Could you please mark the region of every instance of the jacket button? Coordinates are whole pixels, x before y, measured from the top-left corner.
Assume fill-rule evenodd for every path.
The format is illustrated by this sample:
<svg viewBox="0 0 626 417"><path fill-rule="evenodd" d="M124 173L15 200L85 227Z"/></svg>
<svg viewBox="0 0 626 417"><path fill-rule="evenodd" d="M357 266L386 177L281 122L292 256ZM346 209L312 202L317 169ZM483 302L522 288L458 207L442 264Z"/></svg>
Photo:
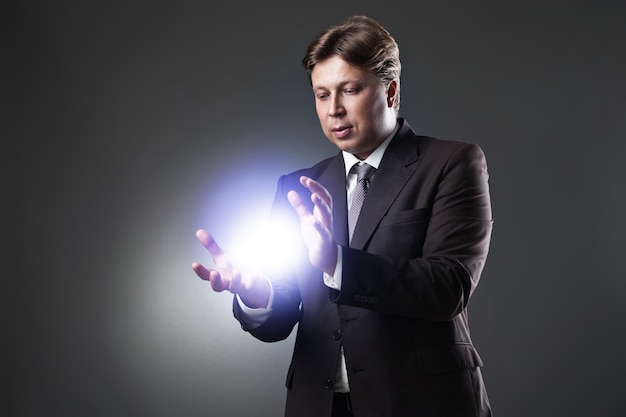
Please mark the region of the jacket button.
<svg viewBox="0 0 626 417"><path fill-rule="evenodd" d="M341 337L341 330L337 329L335 329L333 333L333 339L335 340L339 340Z"/></svg>
<svg viewBox="0 0 626 417"><path fill-rule="evenodd" d="M334 385L332 380L328 379L327 378L324 382L324 389L329 390L333 389L333 387Z"/></svg>

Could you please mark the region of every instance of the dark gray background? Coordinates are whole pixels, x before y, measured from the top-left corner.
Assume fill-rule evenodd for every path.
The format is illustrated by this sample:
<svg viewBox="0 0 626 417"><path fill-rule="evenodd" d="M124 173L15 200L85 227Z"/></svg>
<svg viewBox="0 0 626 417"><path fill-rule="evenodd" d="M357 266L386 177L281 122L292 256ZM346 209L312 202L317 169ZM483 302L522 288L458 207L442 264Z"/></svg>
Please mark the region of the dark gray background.
<svg viewBox="0 0 626 417"><path fill-rule="evenodd" d="M309 40L323 28L356 13L370 14L388 28L400 45L403 68L401 112L419 133L478 142L488 157L495 226L489 261L469 309L474 340L485 361L484 375L496 417L615 416L624 414L626 275L624 267L626 148L626 19L622 2L464 2L349 1L204 3L205 1L5 2L2 92L6 133L2 138L3 180L3 301L2 416L72 416L280 416L285 394L283 383L294 339L267 345L242 332L230 312L230 296L214 293L191 272L190 263L210 260L193 236L197 227L209 228L227 248L268 211L278 175L313 163L336 151L321 133L300 61Z"/></svg>

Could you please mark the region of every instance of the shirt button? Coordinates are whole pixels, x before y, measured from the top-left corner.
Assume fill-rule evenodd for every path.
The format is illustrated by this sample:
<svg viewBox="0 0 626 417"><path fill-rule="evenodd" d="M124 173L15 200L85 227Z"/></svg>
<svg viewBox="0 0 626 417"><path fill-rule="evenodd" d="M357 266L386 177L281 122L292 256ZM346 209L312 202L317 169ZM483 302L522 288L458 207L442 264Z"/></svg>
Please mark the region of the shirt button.
<svg viewBox="0 0 626 417"><path fill-rule="evenodd" d="M327 378L324 382L324 389L329 390L333 389L333 387L334 385L332 380L328 379Z"/></svg>
<svg viewBox="0 0 626 417"><path fill-rule="evenodd" d="M333 339L335 340L339 340L341 337L341 330L337 329L335 329L333 333Z"/></svg>

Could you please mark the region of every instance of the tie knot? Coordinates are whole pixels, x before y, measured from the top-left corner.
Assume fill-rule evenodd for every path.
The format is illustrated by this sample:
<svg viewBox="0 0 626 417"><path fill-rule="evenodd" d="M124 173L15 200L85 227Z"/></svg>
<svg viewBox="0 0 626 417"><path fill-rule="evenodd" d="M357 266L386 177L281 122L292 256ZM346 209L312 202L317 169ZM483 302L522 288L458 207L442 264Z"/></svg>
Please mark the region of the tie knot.
<svg viewBox="0 0 626 417"><path fill-rule="evenodd" d="M367 163L362 163L364 164L357 165L356 170L357 168L357 181L359 182L363 180L369 180L370 177L375 170L375 168Z"/></svg>

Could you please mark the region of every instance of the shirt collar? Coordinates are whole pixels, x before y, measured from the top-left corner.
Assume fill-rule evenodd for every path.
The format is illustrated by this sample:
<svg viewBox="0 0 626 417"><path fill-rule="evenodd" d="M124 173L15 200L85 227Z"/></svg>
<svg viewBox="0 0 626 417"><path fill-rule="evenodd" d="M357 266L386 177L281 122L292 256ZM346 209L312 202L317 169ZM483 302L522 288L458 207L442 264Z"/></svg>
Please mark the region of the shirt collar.
<svg viewBox="0 0 626 417"><path fill-rule="evenodd" d="M396 125L394 129L384 142L379 145L366 159L362 161L352 154L342 150L346 174L347 177L351 169L355 163L364 162L377 169L379 166L386 149L399 128L399 126L396 122Z"/></svg>

